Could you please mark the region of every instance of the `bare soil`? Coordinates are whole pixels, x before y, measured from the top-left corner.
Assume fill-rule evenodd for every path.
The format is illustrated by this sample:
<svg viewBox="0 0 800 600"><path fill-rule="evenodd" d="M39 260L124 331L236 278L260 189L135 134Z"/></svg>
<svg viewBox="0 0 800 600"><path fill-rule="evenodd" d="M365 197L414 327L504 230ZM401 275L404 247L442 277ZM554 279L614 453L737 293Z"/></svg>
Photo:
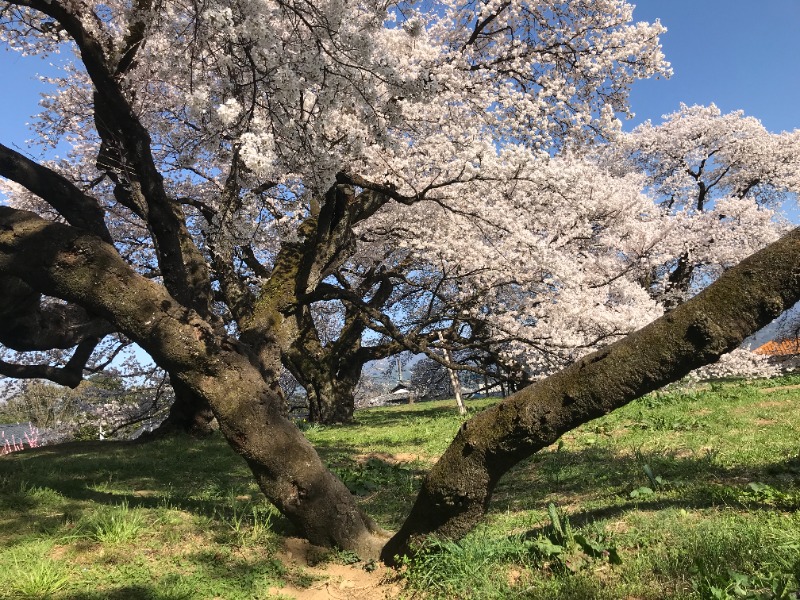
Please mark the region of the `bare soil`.
<svg viewBox="0 0 800 600"><path fill-rule="evenodd" d="M297 600L388 600L397 598L402 590L393 571L380 564L372 571L365 570L363 562L352 565L346 565L329 562L319 562L329 551L312 545L300 538L286 538L283 550L278 554L281 561L288 566L299 567L315 579L311 586L307 588L286 587L270 589L270 593Z"/></svg>

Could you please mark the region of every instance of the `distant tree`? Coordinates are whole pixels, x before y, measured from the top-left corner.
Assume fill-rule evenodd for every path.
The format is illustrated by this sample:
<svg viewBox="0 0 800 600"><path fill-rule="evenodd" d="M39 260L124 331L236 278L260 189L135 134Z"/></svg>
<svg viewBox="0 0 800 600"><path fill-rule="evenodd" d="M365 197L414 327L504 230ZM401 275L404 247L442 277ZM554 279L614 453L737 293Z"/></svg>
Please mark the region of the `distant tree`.
<svg viewBox="0 0 800 600"><path fill-rule="evenodd" d="M800 132L769 133L757 119L745 116L742 111L724 114L713 104L709 106L681 106L680 111L667 115L661 124L644 123L604 148L608 166L619 172L634 172L644 175L644 186L672 219L670 235L665 237L663 260L659 256L647 257L648 271L641 280L653 297L669 309L695 294L727 269L788 230L788 225L777 212L787 200L791 203L800 189Z"/></svg>
<svg viewBox="0 0 800 600"><path fill-rule="evenodd" d="M427 358L423 358L414 363L411 370L410 384L417 392L422 399L440 399L447 398L452 396L452 390L446 367L440 363Z"/></svg>
<svg viewBox="0 0 800 600"><path fill-rule="evenodd" d="M171 401L171 389L163 374L129 387L119 378L103 374L91 377L72 389L37 380L27 381L0 407L0 420L13 423L20 422L31 422L48 441L59 441L80 437L105 438L126 437L147 427L151 428L164 418Z"/></svg>
<svg viewBox="0 0 800 600"><path fill-rule="evenodd" d="M27 382L17 393L0 406L0 419L5 423L19 423L30 422L40 430L47 430L54 429L63 423L75 422L80 411L76 394L71 389L37 381Z"/></svg>

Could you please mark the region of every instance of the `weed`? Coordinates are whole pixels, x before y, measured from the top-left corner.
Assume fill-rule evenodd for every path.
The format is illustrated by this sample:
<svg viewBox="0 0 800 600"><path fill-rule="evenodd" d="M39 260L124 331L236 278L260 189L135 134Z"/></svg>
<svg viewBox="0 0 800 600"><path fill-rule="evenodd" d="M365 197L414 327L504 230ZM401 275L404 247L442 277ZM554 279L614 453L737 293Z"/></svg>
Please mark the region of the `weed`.
<svg viewBox="0 0 800 600"><path fill-rule="evenodd" d="M13 565L6 575L5 589L10 593L12 598L39 599L50 598L66 586L70 580L71 574L64 565L40 555L36 556L29 552L20 556L16 554L12 556Z"/></svg>
<svg viewBox="0 0 800 600"><path fill-rule="evenodd" d="M795 578L789 574L767 572L749 575L730 569L723 575L715 574L710 575L703 573L702 568L698 568L699 576L694 585L695 589L703 599L716 600L797 600L800 596Z"/></svg>
<svg viewBox="0 0 800 600"><path fill-rule="evenodd" d="M549 561L549 567L569 570L575 572L587 566L594 560L607 560L612 564L621 564L621 560L616 547L610 541L604 531L587 532L575 533L567 516L551 502L547 509L550 522L550 529L545 535L541 535L527 544L534 553L544 560Z"/></svg>
<svg viewBox="0 0 800 600"><path fill-rule="evenodd" d="M267 542L272 533L272 508L266 505L257 505L249 502L242 504L236 499L234 495L230 494L223 510L215 510L216 516L226 527L228 531L232 536L232 541L239 546L249 546Z"/></svg>
<svg viewBox="0 0 800 600"><path fill-rule="evenodd" d="M137 509L131 509L126 499L121 504L101 510L96 513L84 518L75 525L75 535L105 544L121 544L134 541L144 529L146 524L143 513Z"/></svg>

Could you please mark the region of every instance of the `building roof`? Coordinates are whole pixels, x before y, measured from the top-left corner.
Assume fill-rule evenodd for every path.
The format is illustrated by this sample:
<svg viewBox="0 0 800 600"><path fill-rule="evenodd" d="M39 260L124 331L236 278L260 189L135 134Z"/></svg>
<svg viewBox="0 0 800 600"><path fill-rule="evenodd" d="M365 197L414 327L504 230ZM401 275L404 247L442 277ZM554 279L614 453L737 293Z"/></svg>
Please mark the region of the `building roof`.
<svg viewBox="0 0 800 600"><path fill-rule="evenodd" d="M754 350L755 353L767 356L791 356L800 354L800 339L796 338L784 339L773 340L766 343Z"/></svg>

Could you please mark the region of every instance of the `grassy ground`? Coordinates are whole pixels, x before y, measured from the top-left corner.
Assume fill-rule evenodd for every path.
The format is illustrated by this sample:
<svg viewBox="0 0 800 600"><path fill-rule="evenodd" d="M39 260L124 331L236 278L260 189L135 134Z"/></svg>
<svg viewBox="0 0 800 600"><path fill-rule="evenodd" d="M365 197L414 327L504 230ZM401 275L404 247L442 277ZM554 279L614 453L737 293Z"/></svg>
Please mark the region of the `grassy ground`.
<svg viewBox="0 0 800 600"><path fill-rule="evenodd" d="M516 469L499 484L487 522L461 542L433 545L402 571L406 597L435 598L635 599L688 598L796 598L800 577L800 415L796 401L800 388L773 389L800 383L790 379L750 384L730 382L698 389L655 393L577 430ZM282 586L304 587L313 584L312 574L281 559L277 551L292 528L264 503L243 465L218 436L202 442L174 439L143 445L98 442L19 453L0 459L0 598L117 599L272 598ZM305 428L325 459L384 527L397 528L410 505L425 469L442 452L461 422L450 403L424 403L358 412L355 426ZM331 560L353 560L339 552ZM481 401L470 406L476 411L489 402Z"/></svg>

